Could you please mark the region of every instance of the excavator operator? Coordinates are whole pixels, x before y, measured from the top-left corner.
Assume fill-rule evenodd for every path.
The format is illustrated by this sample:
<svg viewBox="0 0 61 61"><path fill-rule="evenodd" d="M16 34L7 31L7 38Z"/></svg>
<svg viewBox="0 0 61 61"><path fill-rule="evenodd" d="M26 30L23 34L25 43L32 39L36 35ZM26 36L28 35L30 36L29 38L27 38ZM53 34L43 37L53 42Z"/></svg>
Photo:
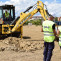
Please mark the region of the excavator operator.
<svg viewBox="0 0 61 61"><path fill-rule="evenodd" d="M5 12L5 20L8 20L9 18L9 14L7 10Z"/></svg>

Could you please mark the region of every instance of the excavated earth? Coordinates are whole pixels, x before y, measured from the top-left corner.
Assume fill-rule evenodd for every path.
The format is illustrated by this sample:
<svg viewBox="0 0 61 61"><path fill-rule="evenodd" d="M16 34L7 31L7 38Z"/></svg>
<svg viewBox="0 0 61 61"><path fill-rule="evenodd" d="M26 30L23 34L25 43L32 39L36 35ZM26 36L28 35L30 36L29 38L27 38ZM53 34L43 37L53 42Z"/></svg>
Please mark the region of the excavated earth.
<svg viewBox="0 0 61 61"><path fill-rule="evenodd" d="M6 38L0 39L0 61L26 61L24 60L29 61L43 61L43 56L44 46L43 33L42 31L41 33L41 26L37 26L33 25L31 26L24 26L23 29L23 39L14 37L10 37L12 36ZM57 41L55 41L55 47L53 53L53 55L51 61L61 61L61 50L60 49Z"/></svg>

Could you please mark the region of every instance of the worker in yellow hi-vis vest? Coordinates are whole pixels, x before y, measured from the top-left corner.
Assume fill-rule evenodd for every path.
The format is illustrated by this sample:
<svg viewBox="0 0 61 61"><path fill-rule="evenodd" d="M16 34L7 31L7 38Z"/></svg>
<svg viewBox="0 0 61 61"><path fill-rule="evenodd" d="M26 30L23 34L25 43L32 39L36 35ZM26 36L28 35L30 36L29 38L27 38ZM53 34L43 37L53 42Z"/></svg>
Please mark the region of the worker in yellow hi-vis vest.
<svg viewBox="0 0 61 61"><path fill-rule="evenodd" d="M9 14L6 10L5 13L5 17L7 21L9 17Z"/></svg>
<svg viewBox="0 0 61 61"><path fill-rule="evenodd" d="M52 20L55 18L53 16L49 16L48 20L44 21L41 28L41 31L44 32L44 48L45 46L44 51L44 61L50 61L52 56L52 52L54 48L54 42L56 34L55 28L55 24Z"/></svg>

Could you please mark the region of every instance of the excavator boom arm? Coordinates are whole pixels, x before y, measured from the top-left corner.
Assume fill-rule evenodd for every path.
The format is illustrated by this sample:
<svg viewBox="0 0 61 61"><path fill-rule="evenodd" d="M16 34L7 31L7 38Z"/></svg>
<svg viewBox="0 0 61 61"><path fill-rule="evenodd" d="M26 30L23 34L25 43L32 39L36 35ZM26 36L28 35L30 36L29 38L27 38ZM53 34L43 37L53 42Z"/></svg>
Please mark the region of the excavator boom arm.
<svg viewBox="0 0 61 61"><path fill-rule="evenodd" d="M21 26L34 15L38 12L40 12L40 13L44 19L45 21L47 17L48 19L48 16L46 10L45 11L43 2L39 1L38 0L36 7L37 8L33 10L29 13L25 13L28 11L32 8L34 7L32 6L31 6L25 11L21 13L20 12L20 17L18 21L16 23L11 32L14 32L19 29L20 25Z"/></svg>

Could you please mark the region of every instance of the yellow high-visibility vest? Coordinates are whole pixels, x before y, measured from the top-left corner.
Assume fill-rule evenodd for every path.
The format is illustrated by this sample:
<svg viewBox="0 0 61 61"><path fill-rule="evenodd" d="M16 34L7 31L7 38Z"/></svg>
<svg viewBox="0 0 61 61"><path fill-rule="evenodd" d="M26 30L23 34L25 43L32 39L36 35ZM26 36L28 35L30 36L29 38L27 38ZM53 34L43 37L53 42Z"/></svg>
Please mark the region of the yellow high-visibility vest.
<svg viewBox="0 0 61 61"><path fill-rule="evenodd" d="M9 13L8 12L6 13L5 11L5 16L6 18L9 17Z"/></svg>
<svg viewBox="0 0 61 61"><path fill-rule="evenodd" d="M47 42L53 42L55 38L52 27L54 23L55 22L47 20L43 22L42 27L43 25L44 37L44 41Z"/></svg>
<svg viewBox="0 0 61 61"><path fill-rule="evenodd" d="M58 27L58 28L60 32L59 37L59 46L61 46L61 26Z"/></svg>

